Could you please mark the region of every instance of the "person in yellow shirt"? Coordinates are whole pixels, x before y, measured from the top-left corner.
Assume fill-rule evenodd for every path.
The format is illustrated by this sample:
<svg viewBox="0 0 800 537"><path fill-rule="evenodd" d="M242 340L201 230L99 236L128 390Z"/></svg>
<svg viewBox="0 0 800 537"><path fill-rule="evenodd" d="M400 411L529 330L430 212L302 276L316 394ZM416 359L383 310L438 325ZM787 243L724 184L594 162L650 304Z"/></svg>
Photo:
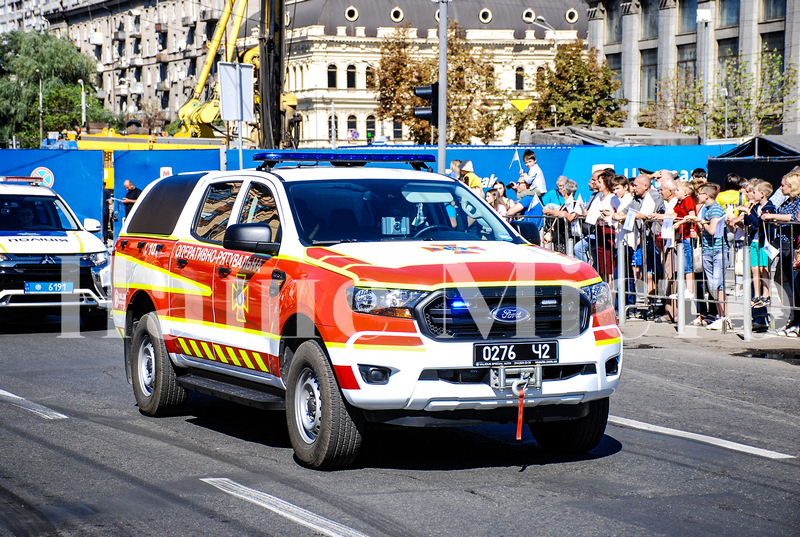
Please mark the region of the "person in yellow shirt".
<svg viewBox="0 0 800 537"><path fill-rule="evenodd" d="M480 177L474 173L474 168L471 160L467 160L462 162L460 170L461 174L461 178L478 196L483 197L484 195L482 183Z"/></svg>

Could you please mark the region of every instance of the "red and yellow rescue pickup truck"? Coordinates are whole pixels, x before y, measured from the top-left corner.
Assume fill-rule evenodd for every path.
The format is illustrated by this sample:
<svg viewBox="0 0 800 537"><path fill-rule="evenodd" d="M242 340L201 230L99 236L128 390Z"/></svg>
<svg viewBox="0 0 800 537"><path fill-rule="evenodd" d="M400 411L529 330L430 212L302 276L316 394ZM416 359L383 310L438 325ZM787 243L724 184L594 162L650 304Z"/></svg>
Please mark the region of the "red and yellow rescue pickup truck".
<svg viewBox="0 0 800 537"><path fill-rule="evenodd" d="M299 461L312 468L342 467L354 462L364 434L373 423L415 426L475 424L485 422L526 424L543 450L581 453L597 446L606 428L609 398L619 383L623 348L609 289L588 264L530 244L463 183L425 171L369 166L367 155L269 153L255 156L266 162L257 170L193 173L163 178L148 186L123 226L113 257L113 317L124 342L126 371L141 412L152 416L173 412L186 402L189 389L266 409L285 409L291 442ZM379 157L424 166L425 156L395 154ZM307 165L309 159L351 166Z"/></svg>

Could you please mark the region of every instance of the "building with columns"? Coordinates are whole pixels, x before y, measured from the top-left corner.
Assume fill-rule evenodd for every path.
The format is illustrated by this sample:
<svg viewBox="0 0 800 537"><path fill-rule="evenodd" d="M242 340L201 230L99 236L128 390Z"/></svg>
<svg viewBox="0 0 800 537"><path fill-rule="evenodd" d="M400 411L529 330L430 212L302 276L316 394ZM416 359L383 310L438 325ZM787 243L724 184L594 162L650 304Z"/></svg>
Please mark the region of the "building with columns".
<svg viewBox="0 0 800 537"><path fill-rule="evenodd" d="M377 96L374 73L380 58L380 44L386 35L405 24L411 28L413 44L420 55L438 55L438 4L422 0L286 0L287 71L284 88L296 96L301 117L301 147L330 147L329 127L335 109L339 144L364 144L368 133L387 138L394 143L410 143L401 125L376 120ZM177 119L177 112L193 92L224 5L223 0L21 0L25 2L42 2L42 14L52 32L69 38L83 52L96 59L99 74L98 93L107 109L132 115L160 109L167 120ZM491 52L498 84L524 98L536 98L535 77L537 70L553 61L556 43L587 37L586 0L507 0L501 3L484 0L457 0L449 3L448 19L457 21L465 30L468 44ZM248 6L246 23L236 38L228 35L228 44L236 43L240 52L256 45L260 2L253 2ZM517 139L513 128L498 132L496 143L508 143ZM216 68L206 87L214 88Z"/></svg>
<svg viewBox="0 0 800 537"><path fill-rule="evenodd" d="M783 55L785 64L800 65L800 1L793 0L588 0L588 46L598 48L622 83L621 96L629 100L627 126L634 126L644 105L656 98L657 80L673 78L678 73L705 79L707 88L714 88L718 71L727 59L742 58L750 70L757 70L763 49L776 50ZM787 114L783 127L784 134L800 134L800 123L795 103L794 110ZM793 98L798 101L796 89Z"/></svg>

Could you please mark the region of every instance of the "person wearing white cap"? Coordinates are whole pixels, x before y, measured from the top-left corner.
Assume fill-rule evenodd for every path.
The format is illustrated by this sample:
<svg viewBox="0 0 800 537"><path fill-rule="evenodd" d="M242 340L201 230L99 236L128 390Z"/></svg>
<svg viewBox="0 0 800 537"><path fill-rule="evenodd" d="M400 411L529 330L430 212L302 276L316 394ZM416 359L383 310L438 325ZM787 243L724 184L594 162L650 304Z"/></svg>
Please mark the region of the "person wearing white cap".
<svg viewBox="0 0 800 537"><path fill-rule="evenodd" d="M474 173L474 168L471 160L466 160L461 163L460 172L461 172L462 180L474 191L482 198L484 194L482 184L480 177Z"/></svg>

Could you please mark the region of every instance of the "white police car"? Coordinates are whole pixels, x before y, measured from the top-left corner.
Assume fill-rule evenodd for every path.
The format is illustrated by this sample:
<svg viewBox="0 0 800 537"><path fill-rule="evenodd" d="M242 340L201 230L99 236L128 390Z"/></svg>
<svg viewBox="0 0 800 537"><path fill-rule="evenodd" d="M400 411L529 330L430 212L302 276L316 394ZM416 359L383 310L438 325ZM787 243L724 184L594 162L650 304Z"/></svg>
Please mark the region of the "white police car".
<svg viewBox="0 0 800 537"><path fill-rule="evenodd" d="M19 310L41 311L58 310L65 304L79 306L81 321L86 328L102 328L107 325L110 288L110 257L101 240L92 235L100 230L100 221L88 218L81 224L66 202L50 188L37 185L32 179L0 177L0 311Z"/></svg>

